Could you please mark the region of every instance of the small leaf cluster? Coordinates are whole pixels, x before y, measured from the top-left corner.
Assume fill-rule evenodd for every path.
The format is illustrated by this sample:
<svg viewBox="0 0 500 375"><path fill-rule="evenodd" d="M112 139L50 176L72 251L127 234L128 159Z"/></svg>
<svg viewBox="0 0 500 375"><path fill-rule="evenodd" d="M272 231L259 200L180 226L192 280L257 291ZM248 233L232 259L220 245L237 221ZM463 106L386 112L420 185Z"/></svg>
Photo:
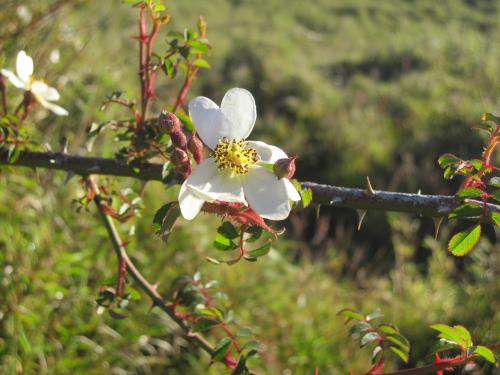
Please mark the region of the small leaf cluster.
<svg viewBox="0 0 500 375"><path fill-rule="evenodd" d="M401 333L395 325L388 323L374 323L374 321L384 317L380 310L376 310L366 315L353 309L347 308L339 311L337 314L344 317L344 324L354 321L355 322L350 328L349 333L353 338L359 341L360 347L364 347L369 346L373 348L372 353L372 363L383 363L385 354L387 350L399 357L403 362L407 363L409 359L410 347L410 343Z"/></svg>
<svg viewBox="0 0 500 375"><path fill-rule="evenodd" d="M266 240L264 244L255 246L251 249L247 249L245 245L248 244L252 245L257 242L261 238L263 231L261 227L254 225L250 226L242 225L237 228L229 221L225 221L218 227L216 236L213 242L214 248L222 252L238 253L236 257L228 260L218 259L210 257L206 258L211 262L217 264L221 264L223 263L231 265L242 259L253 262L258 260L258 258L264 256L270 251L272 243L271 240Z"/></svg>
<svg viewBox="0 0 500 375"><path fill-rule="evenodd" d="M101 286L95 300L98 306L98 313L101 313L106 310L113 319L123 319L127 317L126 310L132 300L133 301L140 300L140 295L138 291L131 287L127 287L122 295L120 295L116 292L116 288L111 286Z"/></svg>
<svg viewBox="0 0 500 375"><path fill-rule="evenodd" d="M193 277L185 276L179 276L172 281L170 294L172 302L170 306L175 312L176 316L185 320L190 323L191 331L195 333L203 333L211 331L215 334L221 335L212 353L212 362L222 362L233 369L232 374L249 374L246 364L248 359L258 355L260 344L255 338L251 328L239 326L235 321L234 313L230 308L230 304L227 295L216 289L217 281L202 282L200 273L196 273ZM233 358L234 354L238 358Z"/></svg>
<svg viewBox="0 0 500 375"><path fill-rule="evenodd" d="M496 363L495 355L492 350L485 346L481 345L474 345L470 332L462 325L457 325L451 326L444 324L435 324L430 326L433 329L439 332L440 344L438 351L444 351L454 349L459 350L462 356L475 356L480 357L491 363Z"/></svg>
<svg viewBox="0 0 500 375"><path fill-rule="evenodd" d="M448 217L452 219L470 219L479 221L475 225L457 233L451 238L448 244L448 248L455 256L464 256L474 249L481 237L481 224L490 222L500 228L500 213L487 211L487 204L491 202L500 202L500 176L490 174L498 174L499 168L492 164L493 154L500 141L500 118L489 113L481 115L481 123L475 127L488 133L489 140L481 159L464 160L450 153L439 156L438 163L444 171L444 178L450 179L456 176L461 176L465 178L464 184L455 195L458 202Z"/></svg>

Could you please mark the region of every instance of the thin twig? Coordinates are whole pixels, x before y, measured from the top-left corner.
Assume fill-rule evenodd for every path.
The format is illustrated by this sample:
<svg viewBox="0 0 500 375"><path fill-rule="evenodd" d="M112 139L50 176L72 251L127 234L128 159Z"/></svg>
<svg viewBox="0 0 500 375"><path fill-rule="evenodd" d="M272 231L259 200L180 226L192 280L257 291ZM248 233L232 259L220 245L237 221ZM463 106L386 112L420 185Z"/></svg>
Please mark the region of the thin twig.
<svg viewBox="0 0 500 375"><path fill-rule="evenodd" d="M136 267L128 255L121 239L111 217L106 214L102 206L99 188L91 176L86 179L87 184L94 194L94 201L99 210L100 215L106 227L115 252L118 258L122 260L125 264L127 272L147 295L152 299L153 304L169 315L172 320L177 323L191 341L211 355L213 354L214 350L213 346L203 337L196 333L191 332L188 326L180 319L175 315L175 311L169 308L167 304L156 290L155 286L148 282Z"/></svg>
<svg viewBox="0 0 500 375"><path fill-rule="evenodd" d="M302 182L303 188L310 188L313 193L313 203L332 206L359 209L404 212L424 215L432 217L445 217L461 202L453 196L435 195L426 195L374 190L374 194L369 194L366 189L339 187L308 182ZM21 166L33 168L45 168L65 171L84 176L91 174L130 177L146 181L162 181L168 183L179 182L172 173L162 179L163 165L151 163L138 163L124 164L114 159L107 158L87 157L62 153L22 151L14 162L8 163L8 150L0 150L0 165L9 165L13 167ZM489 212L500 212L500 205L488 203L486 207ZM469 200L469 201L482 207L482 201Z"/></svg>

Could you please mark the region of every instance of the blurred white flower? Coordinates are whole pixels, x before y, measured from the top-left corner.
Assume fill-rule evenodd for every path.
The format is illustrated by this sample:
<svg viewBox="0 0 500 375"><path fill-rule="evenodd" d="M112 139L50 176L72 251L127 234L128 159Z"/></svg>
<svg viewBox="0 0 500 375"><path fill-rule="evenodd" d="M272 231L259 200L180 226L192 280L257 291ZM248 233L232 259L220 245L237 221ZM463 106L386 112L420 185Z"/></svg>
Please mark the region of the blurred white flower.
<svg viewBox="0 0 500 375"><path fill-rule="evenodd" d="M23 89L30 92L33 96L41 105L55 113L56 115L65 116L69 113L63 108L51 102L59 100L60 96L58 92L55 88L49 86L44 82L39 80L35 80L33 76L33 61L31 57L27 55L25 51L20 51L17 56L16 65L16 71L17 75L11 71L1 68L0 73L7 78L15 87Z"/></svg>
<svg viewBox="0 0 500 375"><path fill-rule="evenodd" d="M58 62L59 62L60 58L60 53L58 49L55 49L51 51L49 56L49 60L54 64Z"/></svg>
<svg viewBox="0 0 500 375"><path fill-rule="evenodd" d="M186 180L181 187L179 198L181 213L185 219L191 220L198 214L204 203L217 201L239 203L249 206L261 217L274 220L282 220L288 217L291 209L290 201L300 201L300 195L288 178L279 178L263 164L271 165L280 159L287 158L286 153L279 148L259 141L246 141L253 128L257 116L254 98L249 91L235 87L226 93L219 108L213 101L205 97L195 97L189 104L189 114L201 139L212 151L211 156L203 161Z"/></svg>
<svg viewBox="0 0 500 375"><path fill-rule="evenodd" d="M23 22L27 24L28 23L32 20L32 15L28 7L24 5L21 5L16 8L16 12L18 16Z"/></svg>

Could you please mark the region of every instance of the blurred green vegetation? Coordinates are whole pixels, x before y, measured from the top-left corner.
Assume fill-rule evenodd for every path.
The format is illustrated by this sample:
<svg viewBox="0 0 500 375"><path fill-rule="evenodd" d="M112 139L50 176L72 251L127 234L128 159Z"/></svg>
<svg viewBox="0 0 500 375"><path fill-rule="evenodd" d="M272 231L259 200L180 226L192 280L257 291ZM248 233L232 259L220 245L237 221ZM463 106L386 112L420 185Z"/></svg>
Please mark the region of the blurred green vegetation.
<svg viewBox="0 0 500 375"><path fill-rule="evenodd" d="M451 152L467 157L477 156L484 142L482 134L470 129L483 111L499 113L500 83L500 14L498 1L371 1L367 0L296 2L281 0L186 0L166 3L173 15L172 28L195 27L197 15L204 15L213 49L210 71L202 71L190 95L204 94L219 102L228 87L247 87L256 97L259 116L253 136L276 144L299 157L297 178L339 185L362 186L368 174L376 188L427 193L452 193L458 182L444 182L435 161L440 153ZM216 253L211 244L217 220L202 216L193 223L181 222L167 245L154 236L151 222L156 208L176 196L175 188L167 190L155 182L145 186L143 217L120 227L124 234L135 224L135 236L127 236L129 251L148 279L160 281L160 291L167 291L169 283L177 274L200 271L205 279L216 279L233 303L238 323L253 327L267 348L254 367L267 374L312 374L316 366L321 374L359 372L368 369L369 355L352 343L336 312L346 306L368 311L380 306L387 320L396 323L413 344L411 365L433 361L429 356L436 335L427 325L437 322L465 324L481 344L490 344L499 338L498 240L490 227L479 247L468 258L458 259L447 253L445 244L454 226L446 224L438 240L434 240L432 219L370 212L360 232L356 232L356 213L350 210L323 208L316 219L314 209L294 213L286 223L287 234L279 239L270 255L254 263L243 262L231 267L215 266L204 259ZM228 372L218 365L208 368L209 358L183 340L173 324L160 311L151 310L146 297L131 303L129 317L119 321L98 312L94 300L100 286L112 282L117 267L107 236L94 211L77 213L72 200L82 194L76 178L66 183L63 173L3 169L0 175L0 373L51 374L216 374ZM59 151L68 140L69 152L85 154L85 129L93 122L127 115L116 108L97 111L106 94L119 89L130 97L137 97L136 52L134 39L136 11L118 2L3 0L0 18L0 60L11 70L18 50L24 49L35 58L35 73L61 89L61 105L70 110L70 118L57 118L41 110L31 118L35 139ZM173 104L181 79L170 82L159 79L154 110ZM112 156L118 147L108 135L96 143L93 154ZM123 178L117 184L140 190L140 184ZM166 48L165 32L158 37L157 51ZM391 367L404 366L393 357Z"/></svg>

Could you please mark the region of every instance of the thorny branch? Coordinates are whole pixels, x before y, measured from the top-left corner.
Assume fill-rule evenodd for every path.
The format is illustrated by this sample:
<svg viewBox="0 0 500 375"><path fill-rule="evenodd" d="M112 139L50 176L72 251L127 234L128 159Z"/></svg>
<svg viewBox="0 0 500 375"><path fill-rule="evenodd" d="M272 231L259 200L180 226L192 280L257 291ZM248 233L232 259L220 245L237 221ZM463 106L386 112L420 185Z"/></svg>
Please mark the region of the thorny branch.
<svg viewBox="0 0 500 375"><path fill-rule="evenodd" d="M340 187L309 182L302 182L303 188L310 188L313 193L313 203L317 204L351 208L361 210L377 210L403 212L418 214L434 217L443 217L448 215L459 202L454 196L434 195L426 195L406 193L382 191L367 189ZM21 166L33 168L44 168L64 171L73 174L85 176L91 174L130 177L146 181L162 181L166 183L177 183L175 175L170 174L162 179L162 164L146 163L123 164L114 159L108 158L88 157L55 152L40 152L22 151L17 159L13 163L8 163L8 151L0 149L0 165L8 165L14 167ZM490 212L500 212L500 205L488 203L485 208ZM482 201L469 200L481 205Z"/></svg>

